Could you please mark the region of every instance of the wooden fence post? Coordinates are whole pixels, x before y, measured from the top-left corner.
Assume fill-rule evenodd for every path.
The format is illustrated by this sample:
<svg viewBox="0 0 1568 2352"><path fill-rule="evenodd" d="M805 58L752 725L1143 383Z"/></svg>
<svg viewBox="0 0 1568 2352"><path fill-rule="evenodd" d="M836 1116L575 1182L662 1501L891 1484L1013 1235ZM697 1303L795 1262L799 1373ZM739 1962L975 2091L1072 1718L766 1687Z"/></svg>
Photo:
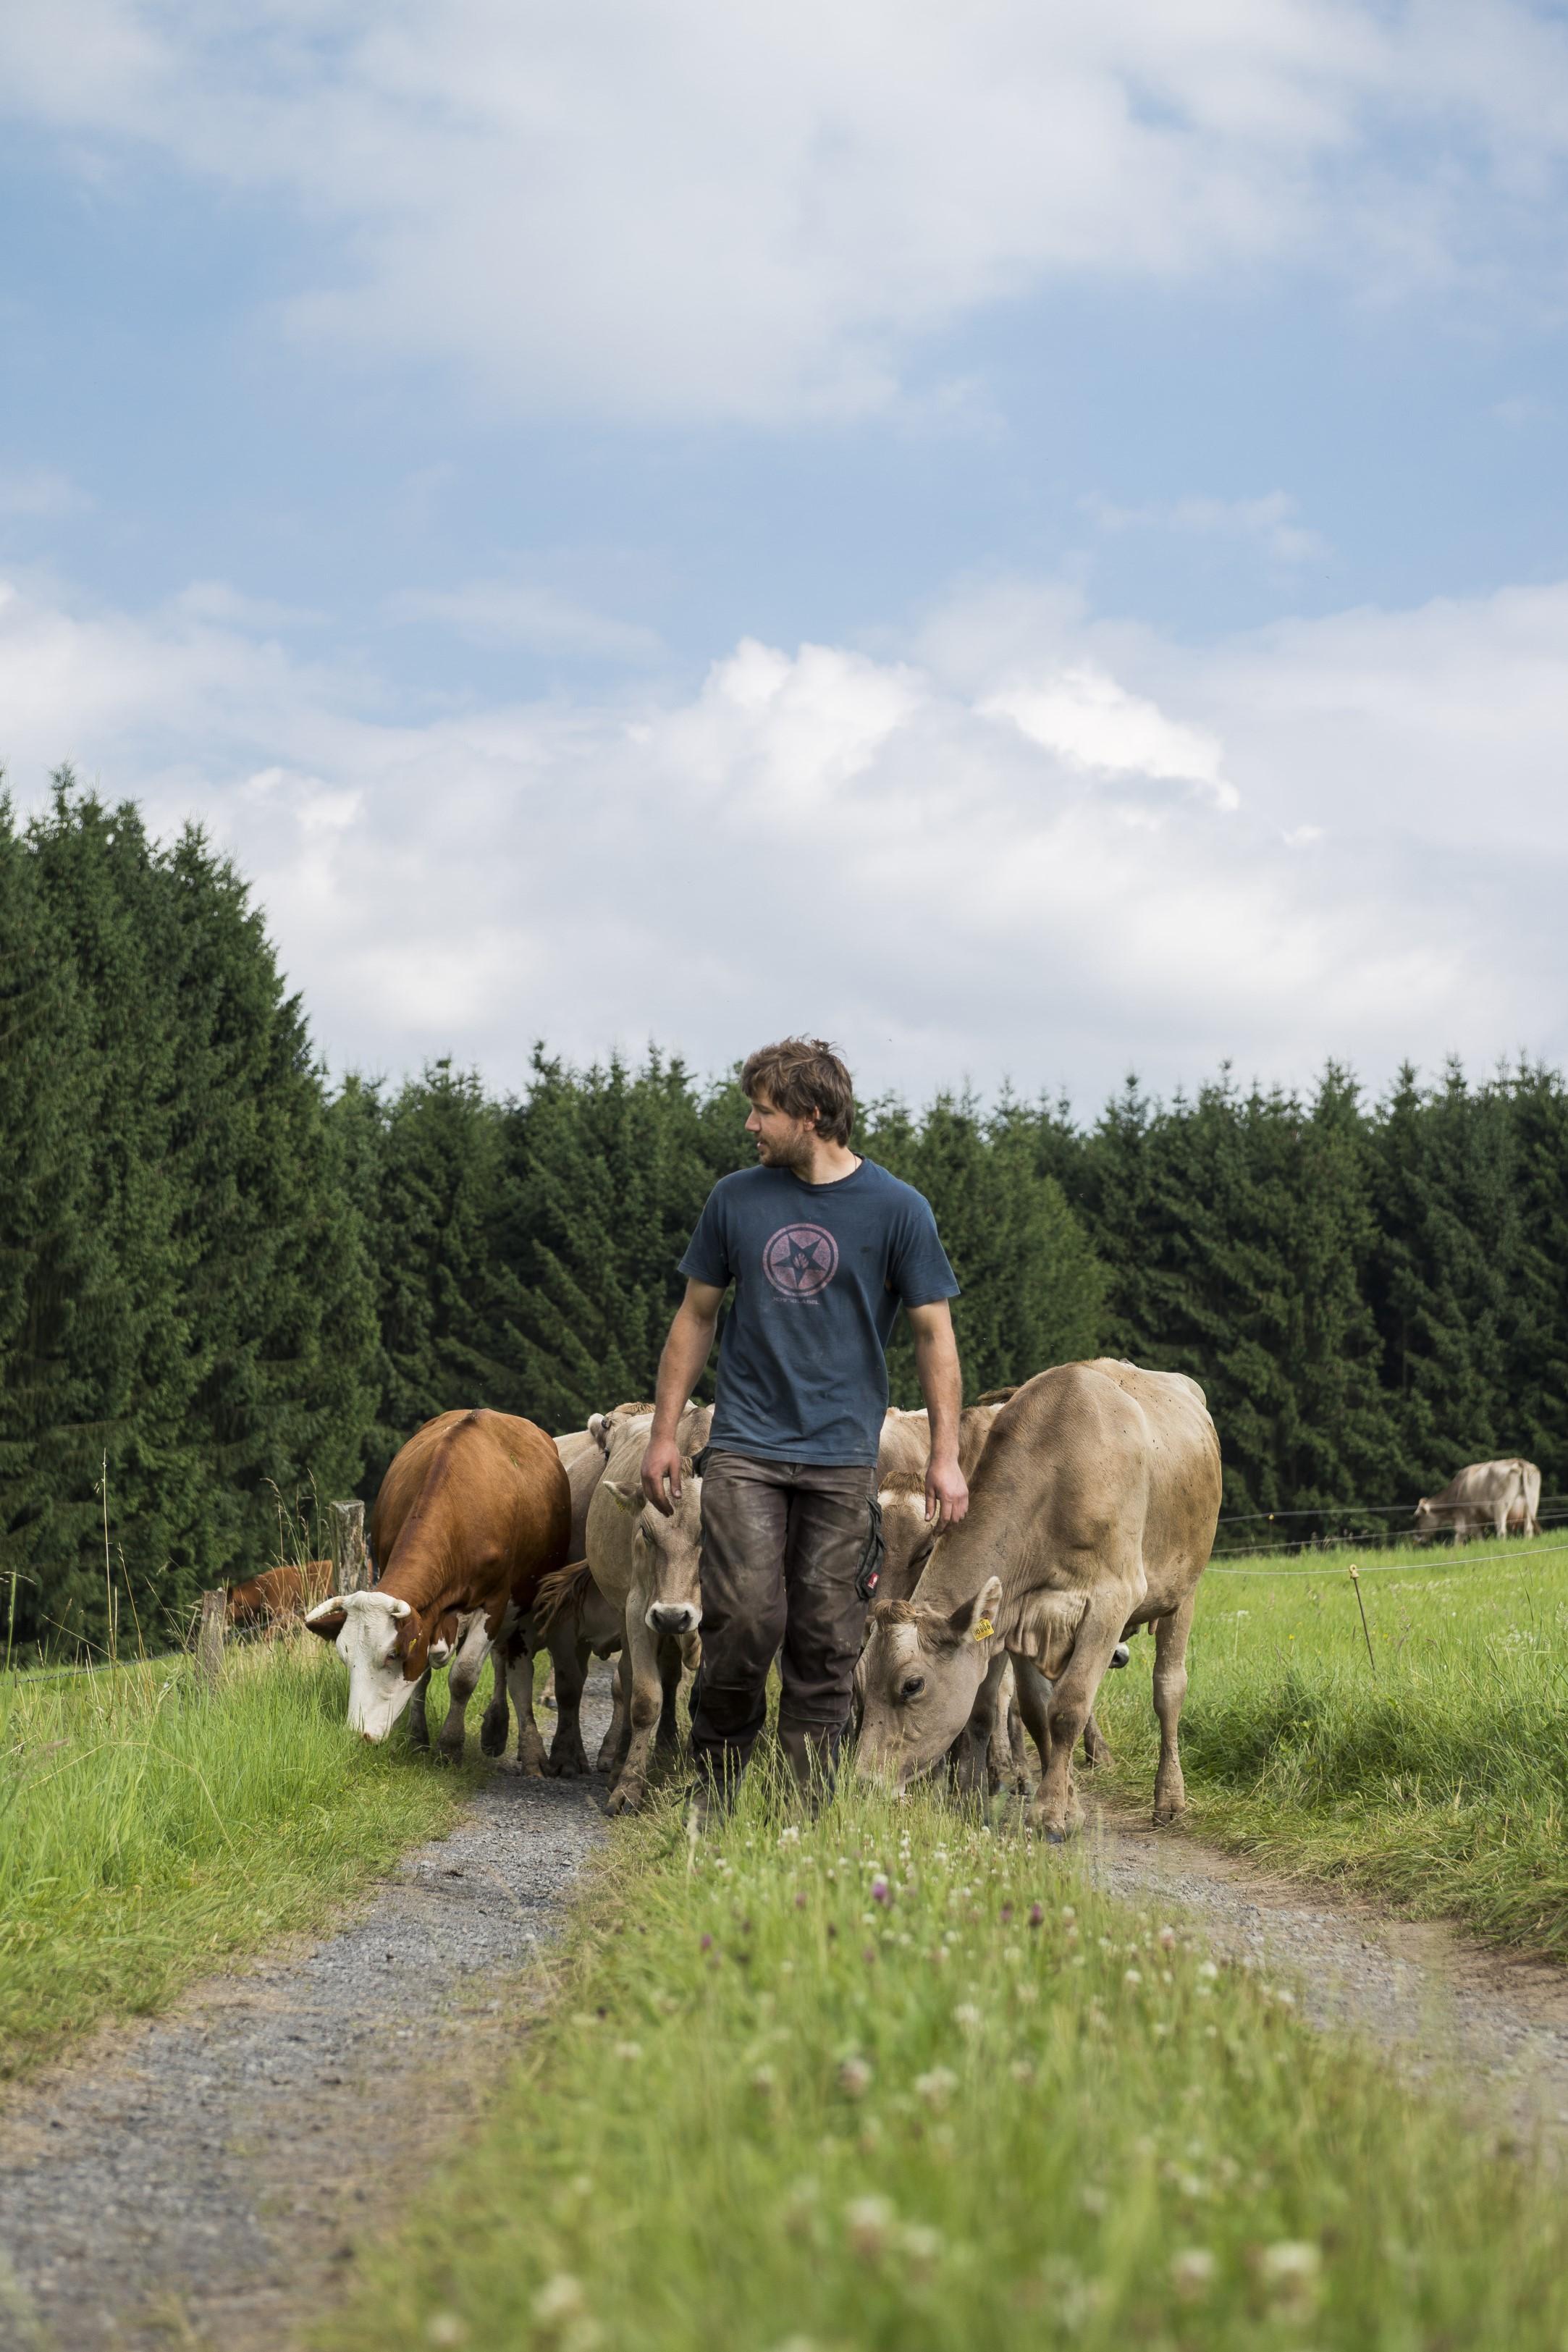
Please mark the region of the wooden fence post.
<svg viewBox="0 0 1568 2352"><path fill-rule="evenodd" d="M364 1530L364 1506L362 1500L332 1503L331 1530L334 1593L341 1595L369 1589L371 1580Z"/></svg>
<svg viewBox="0 0 1568 2352"><path fill-rule="evenodd" d="M216 1685L222 1676L227 1615L227 1594L224 1589L205 1591L201 1597L201 1611L196 1641L196 1663L198 1672L204 1681Z"/></svg>

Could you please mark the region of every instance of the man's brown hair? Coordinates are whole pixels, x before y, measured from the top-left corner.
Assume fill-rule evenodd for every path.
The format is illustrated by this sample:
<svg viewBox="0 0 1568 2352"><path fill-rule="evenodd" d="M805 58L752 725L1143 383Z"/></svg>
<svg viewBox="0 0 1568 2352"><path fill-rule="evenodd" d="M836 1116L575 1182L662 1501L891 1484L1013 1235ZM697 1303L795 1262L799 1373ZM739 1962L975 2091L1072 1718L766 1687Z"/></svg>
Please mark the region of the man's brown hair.
<svg viewBox="0 0 1568 2352"><path fill-rule="evenodd" d="M847 1146L852 1129L855 1109L852 1083L846 1066L827 1041L793 1036L753 1052L745 1062L741 1077L742 1091L751 1099L761 1090L774 1108L801 1119L817 1113L817 1134L824 1141Z"/></svg>

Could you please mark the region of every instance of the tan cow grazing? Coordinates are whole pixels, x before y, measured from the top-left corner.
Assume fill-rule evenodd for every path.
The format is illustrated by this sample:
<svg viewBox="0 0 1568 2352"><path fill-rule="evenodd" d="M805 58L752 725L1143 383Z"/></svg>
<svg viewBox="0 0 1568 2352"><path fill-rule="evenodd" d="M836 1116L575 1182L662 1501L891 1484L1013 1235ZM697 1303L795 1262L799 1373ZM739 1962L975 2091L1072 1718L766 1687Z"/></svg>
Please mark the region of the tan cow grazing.
<svg viewBox="0 0 1568 2352"><path fill-rule="evenodd" d="M1153 1807L1158 1826L1184 1807L1177 1735L1196 1584L1211 1551L1222 1491L1218 1442L1200 1388L1187 1378L1105 1360L1056 1368L1024 1384L998 1414L973 1484L968 1517L939 1538L910 1601L877 1603L866 1656L866 1702L857 1760L861 1776L906 1781L942 1758L973 1715L984 1684L1013 1657L1023 1719L1041 1755L1032 1818L1049 1842L1059 1843L1082 1819L1071 1776L1072 1751L1090 1715L1100 1681L1123 1634L1146 1622L1156 1629L1153 1704L1162 1736Z"/></svg>
<svg viewBox="0 0 1568 2352"><path fill-rule="evenodd" d="M935 1540L935 1528L925 1517L924 1479L929 1450L929 1421L925 1411L891 1411L887 1414L879 1448L879 1492L885 1550L878 1588L879 1600L906 1600L911 1595ZM977 1791L984 1786L993 1792L1005 1782L1026 1793L1030 1778L1016 1700L1015 1672L1009 1664L991 1684L953 1754L957 1785ZM960 1425L960 1465L967 1483L972 1484L999 1411L1016 1391L1006 1389L962 1412ZM1084 1730L1085 1761L1092 1768L1110 1756L1109 1746L1091 1710ZM1131 1654L1121 1643L1111 1664L1125 1667Z"/></svg>
<svg viewBox="0 0 1568 2352"><path fill-rule="evenodd" d="M695 1670L700 1657L700 1481L691 1461L708 1442L711 1407L684 1416L680 1425L683 1454L680 1499L668 1517L645 1503L639 1478L649 1430L637 1425L617 1444L589 1504L586 1559L599 1591L620 1613L625 1632L621 1675L628 1693L629 1744L606 1806L611 1814L637 1809L645 1792L655 1726L662 1748L676 1738L675 1700L682 1665ZM600 1753L601 1768L615 1761L608 1739Z"/></svg>
<svg viewBox="0 0 1568 2352"><path fill-rule="evenodd" d="M331 1592L333 1564L330 1559L293 1564L282 1563L227 1590L226 1616L228 1624L237 1629L255 1624L279 1625L300 1621L307 1610Z"/></svg>
<svg viewBox="0 0 1568 2352"><path fill-rule="evenodd" d="M1518 1456L1466 1466L1436 1496L1420 1498L1414 1512L1416 1539L1426 1542L1441 1532L1451 1532L1457 1543L1488 1532L1501 1539L1512 1527L1528 1536L1539 1534L1540 1468Z"/></svg>
<svg viewBox="0 0 1568 2352"><path fill-rule="evenodd" d="M308 1612L306 1624L336 1645L350 1670L349 1724L370 1741L384 1740L407 1706L433 1658L453 1645L451 1706L438 1743L444 1758L461 1757L466 1707L487 1651L506 1628L509 1612L526 1612L544 1575L564 1564L572 1524L568 1477L552 1439L528 1421L484 1409L446 1412L424 1425L396 1454L382 1483L372 1516L371 1544L384 1572L375 1589L324 1601Z"/></svg>

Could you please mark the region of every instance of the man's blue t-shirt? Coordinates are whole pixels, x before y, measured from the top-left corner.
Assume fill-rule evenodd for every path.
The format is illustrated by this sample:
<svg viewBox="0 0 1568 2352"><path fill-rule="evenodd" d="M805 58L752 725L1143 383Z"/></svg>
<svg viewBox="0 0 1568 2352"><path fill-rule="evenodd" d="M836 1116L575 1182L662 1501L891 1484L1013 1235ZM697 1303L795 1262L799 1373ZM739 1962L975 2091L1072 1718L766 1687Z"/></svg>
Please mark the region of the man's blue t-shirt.
<svg viewBox="0 0 1568 2352"><path fill-rule="evenodd" d="M910 1308L955 1296L959 1290L924 1196L867 1160L853 1173L836 1181L814 1186L785 1170L761 1166L730 1174L714 1186L679 1269L688 1278L736 1291L722 1333L711 1444L718 1448L766 1459L847 1465L874 1465L888 1399L885 1349L901 1304Z"/></svg>

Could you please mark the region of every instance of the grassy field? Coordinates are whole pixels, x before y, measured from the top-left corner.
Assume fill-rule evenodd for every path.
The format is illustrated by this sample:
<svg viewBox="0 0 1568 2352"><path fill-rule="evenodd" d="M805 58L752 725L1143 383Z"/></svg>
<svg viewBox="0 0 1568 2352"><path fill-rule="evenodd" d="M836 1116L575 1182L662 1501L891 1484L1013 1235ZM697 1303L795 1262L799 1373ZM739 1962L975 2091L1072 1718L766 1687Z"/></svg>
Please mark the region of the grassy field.
<svg viewBox="0 0 1568 2352"><path fill-rule="evenodd" d="M1211 1568L1202 1586L1190 1651L1191 1681L1182 1730L1191 1831L1252 1851L1279 1867L1352 1882L1419 1914L1453 1914L1487 1937L1568 1958L1568 1551L1561 1530L1536 1542L1336 1554ZM1117 1753L1117 1784L1142 1796L1152 1785L1156 1746L1148 1703L1152 1643L1136 1641L1131 1671L1109 1679L1101 1715ZM1371 1638L1371 1657L1347 1564L1356 1559Z"/></svg>
<svg viewBox="0 0 1568 2352"><path fill-rule="evenodd" d="M438 1775L407 1753L400 1735L375 1750L350 1738L345 1728L346 1681L338 1660L304 1635L294 1643L231 1645L221 1686L208 1693L183 1657L68 1675L0 1676L0 2076L20 2074L104 2015L156 2009L193 1978L287 1931L308 1928L411 1842L445 1829L467 1787L467 1775Z"/></svg>
<svg viewBox="0 0 1568 2352"><path fill-rule="evenodd" d="M363 2346L559 2347L559 2352L681 2352L709 2342L745 2352L944 2352L956 2344L1231 2348L1314 2345L1409 2352L1463 2346L1561 2347L1568 2327L1567 2231L1553 2174L1436 2091L1415 2095L1368 2058L1301 2026L1282 1987L1215 1965L1157 1915L1138 1915L1086 1889L1072 1855L989 1830L922 1791L903 1806L855 1795L803 1830L752 1793L741 1818L689 1867L676 1809L616 1830L562 1968L556 2008L490 2118L385 2250L369 2248L356 2296L317 2336L325 2352Z"/></svg>

